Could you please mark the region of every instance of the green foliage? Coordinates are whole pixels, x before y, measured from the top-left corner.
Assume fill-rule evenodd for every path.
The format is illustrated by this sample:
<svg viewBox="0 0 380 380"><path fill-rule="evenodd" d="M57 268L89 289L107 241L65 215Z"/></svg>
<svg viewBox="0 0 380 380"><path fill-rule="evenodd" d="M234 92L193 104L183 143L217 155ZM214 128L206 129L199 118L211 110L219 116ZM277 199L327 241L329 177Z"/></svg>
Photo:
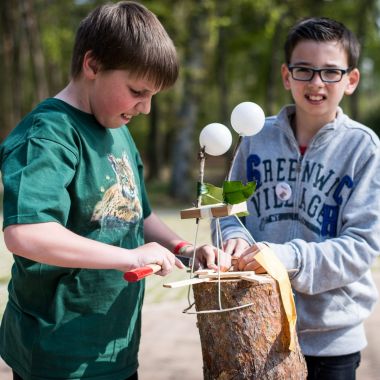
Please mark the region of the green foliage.
<svg viewBox="0 0 380 380"><path fill-rule="evenodd" d="M179 108L191 100L190 95L200 99L192 133L187 137L197 147L199 130L208 123L219 122L229 125L230 114L235 105L243 101L254 101L262 106L267 115L277 113L282 105L291 101L289 93L283 89L280 70L283 59L283 44L287 32L296 20L310 15L333 17L343 22L355 32L362 44L362 52L360 64L361 74L361 83L357 92L357 101L345 100L342 104L348 114L374 128L379 125L377 117L380 99L377 95L380 79L380 63L379 2L374 0L320 0L234 0L145 0L141 2L155 13L163 24L176 45L181 63L180 77L175 87L157 96L158 126L161 136L164 162L169 165L174 159L193 160L193 157L170 157L170 151L181 124ZM2 4L1 11L10 17L10 24L0 23L1 46L0 51L0 78L4 90L0 98L0 121L2 137L14 127L19 118L28 111L39 101L35 92L36 83L22 17L20 9L21 0ZM81 19L97 5L104 4L104 0L35 0L30 2L37 22L45 62L45 73L49 86L49 96L53 95L68 83L71 55L75 33ZM151 127L149 117L136 118L130 128L143 157L147 149L147 137ZM195 56L189 56L190 47L196 39L193 33L198 33L203 40L201 48L205 50L201 62L194 62ZM190 74L196 89L190 93L184 86L186 76ZM193 16L202 16L201 28L193 29L190 24ZM16 75L14 70L17 53L22 67ZM19 42L19 51L11 44ZM8 25L13 26L9 36ZM10 93L13 89L18 89L16 94Z"/></svg>

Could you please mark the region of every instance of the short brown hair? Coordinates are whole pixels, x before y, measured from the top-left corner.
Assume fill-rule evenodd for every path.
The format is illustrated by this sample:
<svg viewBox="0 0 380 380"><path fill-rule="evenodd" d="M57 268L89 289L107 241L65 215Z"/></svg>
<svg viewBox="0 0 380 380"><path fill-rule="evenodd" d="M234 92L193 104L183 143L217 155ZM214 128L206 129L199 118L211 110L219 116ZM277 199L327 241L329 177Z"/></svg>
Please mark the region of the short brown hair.
<svg viewBox="0 0 380 380"><path fill-rule="evenodd" d="M143 78L152 82L158 90L172 86L177 79L179 67L177 55L173 42L156 16L144 6L136 2L130 1L122 1L115 4L105 4L94 9L80 24L76 35L71 66L71 74L74 79L81 73L83 61L86 52L91 51L92 56L99 64L101 70L110 70L125 69L138 78Z"/></svg>
<svg viewBox="0 0 380 380"><path fill-rule="evenodd" d="M318 18L313 17L303 19L296 23L289 32L284 46L286 63L290 64L291 56L296 45L301 41L310 40L319 42L336 41L340 43L344 49L347 55L349 68L353 69L357 67L360 53L360 45L355 35L343 24L335 20L324 17Z"/></svg>

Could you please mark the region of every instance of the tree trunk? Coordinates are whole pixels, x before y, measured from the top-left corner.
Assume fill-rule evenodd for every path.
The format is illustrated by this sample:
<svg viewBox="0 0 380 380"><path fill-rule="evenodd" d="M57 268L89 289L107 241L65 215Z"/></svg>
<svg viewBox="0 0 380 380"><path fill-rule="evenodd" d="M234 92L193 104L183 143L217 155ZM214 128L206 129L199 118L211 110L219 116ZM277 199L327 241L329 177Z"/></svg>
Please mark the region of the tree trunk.
<svg viewBox="0 0 380 380"><path fill-rule="evenodd" d="M278 77L279 77L278 70L281 65L282 55L282 39L279 38L279 35L282 35L284 26L283 23L284 19L287 17L286 13L282 13L276 23L274 32L272 37L271 44L272 48L267 71L267 77L265 83L266 83L265 90L265 106L267 115L273 115L277 113L276 104L276 100L278 97L278 90L279 86ZM282 88L282 82L281 85Z"/></svg>
<svg viewBox="0 0 380 380"><path fill-rule="evenodd" d="M2 85L2 94L0 98L0 107L2 111L0 115L0 123L1 127L0 132L0 141L4 140L14 126L15 118L13 104L13 94L12 71L12 53L14 50L14 41L12 31L12 27L15 25L13 17L14 13L14 7L9 7L5 2L1 2L0 7L0 41L1 45L0 50L0 81Z"/></svg>
<svg viewBox="0 0 380 380"><path fill-rule="evenodd" d="M204 380L247 380L297 380L306 379L307 375L306 365L297 340L294 351L289 350L290 333L285 312L283 308L276 280L266 283L253 283L242 280L238 281L229 280L221 283L221 304L224 309L246 304L253 303L252 306L230 311L214 313L197 314L202 350ZM196 311L219 309L218 302L218 282L207 282L193 285Z"/></svg>
<svg viewBox="0 0 380 380"><path fill-rule="evenodd" d="M218 31L218 40L215 53L216 57L214 64L215 78L217 86L218 104L218 121L229 127L230 123L230 116L232 109L229 105L229 93L230 93L227 68L227 62L228 50L227 46L228 34L231 31L225 26L219 26ZM217 7L218 17L222 18L227 12L226 3L223 2ZM228 162L232 160L233 156L233 150L229 149L224 157ZM227 164L224 160L222 165L227 168Z"/></svg>
<svg viewBox="0 0 380 380"><path fill-rule="evenodd" d="M218 92L218 102L219 106L218 110L219 118L220 122L228 126L230 122L230 112L228 98L229 91L228 80L227 65L226 67L228 53L226 45L228 29L224 26L220 26L218 30L218 42L216 48L216 57L214 67ZM225 11L225 3L223 3L216 9L219 13L218 17L223 17L223 11Z"/></svg>
<svg viewBox="0 0 380 380"><path fill-rule="evenodd" d="M183 87L181 104L178 117L177 117L179 129L173 145L172 154L172 159L173 165L170 186L170 193L174 198L188 201L196 195L195 188L191 188L192 182L192 170L193 164L199 150L199 145L194 149L193 143L201 97L200 88L204 73L204 44L206 39L205 32L205 26L207 23L207 8L203 2L199 1L196 6L191 7L187 28L189 32L183 67Z"/></svg>
<svg viewBox="0 0 380 380"><path fill-rule="evenodd" d="M22 11L22 16L24 20L26 34L28 41L35 82L36 101L39 102L48 97L49 93L48 85L47 81L45 60L42 49L41 37L38 26L37 17L34 10L34 5L32 0L20 0L20 4Z"/></svg>
<svg viewBox="0 0 380 380"><path fill-rule="evenodd" d="M357 4L359 5L358 13L362 16L357 18L357 26L356 35L360 43L362 48L365 46L366 39L368 34L368 29L370 17L368 15L372 16L376 9L376 5L373 0L363 1ZM361 90L359 86L355 91L349 98L350 104L351 117L356 120L360 121L359 106L359 102L360 94ZM359 59L358 66L360 68L360 63L362 59L363 55L362 53Z"/></svg>
<svg viewBox="0 0 380 380"><path fill-rule="evenodd" d="M147 151L148 173L147 180L149 181L156 180L160 179L161 175L162 160L163 154L163 145L161 135L159 129L159 118L157 100L155 97L152 97L151 104L150 123L148 139L147 143L148 147Z"/></svg>

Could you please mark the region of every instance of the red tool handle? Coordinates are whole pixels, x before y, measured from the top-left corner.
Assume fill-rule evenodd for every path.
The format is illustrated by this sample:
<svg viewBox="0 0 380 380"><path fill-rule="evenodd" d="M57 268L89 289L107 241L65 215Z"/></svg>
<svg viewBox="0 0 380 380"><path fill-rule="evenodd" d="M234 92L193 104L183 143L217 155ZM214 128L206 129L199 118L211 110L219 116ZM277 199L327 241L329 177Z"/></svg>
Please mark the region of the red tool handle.
<svg viewBox="0 0 380 380"><path fill-rule="evenodd" d="M129 282L136 282L142 279L143 278L155 273L161 270L161 266L156 264L149 264L149 265L132 270L125 273L124 274L124 279Z"/></svg>

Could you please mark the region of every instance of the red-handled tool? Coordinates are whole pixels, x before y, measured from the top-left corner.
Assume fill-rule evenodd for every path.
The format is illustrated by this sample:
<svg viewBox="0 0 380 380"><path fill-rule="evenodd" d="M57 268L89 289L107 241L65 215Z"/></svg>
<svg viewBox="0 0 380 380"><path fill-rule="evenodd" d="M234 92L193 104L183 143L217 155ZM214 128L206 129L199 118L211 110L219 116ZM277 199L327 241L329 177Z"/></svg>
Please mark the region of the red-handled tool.
<svg viewBox="0 0 380 380"><path fill-rule="evenodd" d="M143 278L155 273L161 270L161 266L157 264L149 264L147 265L124 273L124 279L129 282L136 282L142 279ZM176 259L177 258L187 267L191 267L192 263L192 259L191 258L180 255L176 255Z"/></svg>
<svg viewBox="0 0 380 380"><path fill-rule="evenodd" d="M149 264L145 266L135 269L129 271L124 273L124 279L129 282L136 282L144 278L161 270L161 266L156 264Z"/></svg>

